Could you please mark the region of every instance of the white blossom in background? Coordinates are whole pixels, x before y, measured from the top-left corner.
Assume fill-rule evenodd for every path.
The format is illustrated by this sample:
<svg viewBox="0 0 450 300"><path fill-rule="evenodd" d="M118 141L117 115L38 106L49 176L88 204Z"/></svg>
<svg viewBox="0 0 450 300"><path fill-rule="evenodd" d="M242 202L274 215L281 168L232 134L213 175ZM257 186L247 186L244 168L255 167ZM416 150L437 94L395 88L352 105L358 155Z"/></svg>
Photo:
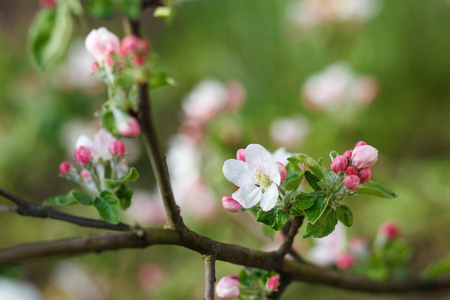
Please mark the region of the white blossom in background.
<svg viewBox="0 0 450 300"><path fill-rule="evenodd" d="M43 300L42 296L38 289L32 284L28 282L20 280L16 280L5 278L0 277L0 300Z"/></svg>
<svg viewBox="0 0 450 300"><path fill-rule="evenodd" d="M140 225L145 226L163 226L166 221L166 215L163 203L160 195L158 191L153 192L141 191L135 191L132 198L130 207L124 212L125 218L132 222L137 221Z"/></svg>
<svg viewBox="0 0 450 300"><path fill-rule="evenodd" d="M298 148L309 132L310 125L308 119L304 117L300 116L295 116L290 118L283 118L277 119L271 124L270 131L271 138L275 141L277 145L285 147L289 149L293 149Z"/></svg>
<svg viewBox="0 0 450 300"><path fill-rule="evenodd" d="M379 0L293 0L287 7L287 17L289 22L296 27L303 29L309 29L329 23L338 22L362 23L367 21L372 18L378 13L380 6Z"/></svg>
<svg viewBox="0 0 450 300"><path fill-rule="evenodd" d="M279 148L275 151L272 154L273 159L276 161L280 162L285 166L289 163L288 158L292 156L293 154L294 153L287 152L285 148L284 147L280 147L282 148Z"/></svg>
<svg viewBox="0 0 450 300"><path fill-rule="evenodd" d="M314 239L314 246L310 248L307 254L307 258L314 263L320 266L326 267L329 266L334 265L342 254L345 253L347 245L346 236L346 229L342 223L338 222L338 223L334 231L329 235L323 238L318 239Z"/></svg>
<svg viewBox="0 0 450 300"><path fill-rule="evenodd" d="M351 110L364 104L368 104L372 102L377 94L378 88L376 81L369 76L358 76L352 72L348 65L342 62L331 65L321 72L314 74L307 79L302 89L302 95L306 106L313 109L333 111L346 109Z"/></svg>

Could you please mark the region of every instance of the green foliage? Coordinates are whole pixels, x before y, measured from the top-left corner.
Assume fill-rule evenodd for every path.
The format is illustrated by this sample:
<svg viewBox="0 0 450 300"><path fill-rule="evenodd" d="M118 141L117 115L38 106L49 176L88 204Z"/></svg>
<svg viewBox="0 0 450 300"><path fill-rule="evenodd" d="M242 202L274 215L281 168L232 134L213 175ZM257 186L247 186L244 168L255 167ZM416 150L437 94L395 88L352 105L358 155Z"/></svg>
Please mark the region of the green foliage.
<svg viewBox="0 0 450 300"><path fill-rule="evenodd" d="M296 154L290 158L288 160L292 162L296 162L307 167L309 167L314 174L319 180L323 178L324 176L321 166L313 159L307 155L303 153L298 153Z"/></svg>
<svg viewBox="0 0 450 300"><path fill-rule="evenodd" d="M357 190L356 191L357 194L365 194L375 196L382 198L397 198L398 196L393 192L388 189L382 185L378 183L371 181L370 181L365 184L365 187L361 188Z"/></svg>
<svg viewBox="0 0 450 300"><path fill-rule="evenodd" d="M121 184L117 190L116 190L115 194L119 200L122 209L125 210L131 205L131 199L133 195L133 191L126 186L125 184Z"/></svg>
<svg viewBox="0 0 450 300"><path fill-rule="evenodd" d="M295 199L294 205L293 207L298 210L304 210L308 209L312 206L313 206L317 198L317 195L313 194L308 194L300 193Z"/></svg>
<svg viewBox="0 0 450 300"><path fill-rule="evenodd" d="M152 91L153 90L163 87L170 86L177 86L178 84L176 81L163 72L158 72L160 73L152 73L149 80L149 87Z"/></svg>
<svg viewBox="0 0 450 300"><path fill-rule="evenodd" d="M119 6L122 12L128 17L137 21L140 17L142 9L142 0L119 0Z"/></svg>
<svg viewBox="0 0 450 300"><path fill-rule="evenodd" d="M98 211L102 219L113 224L116 224L120 222L120 211L121 205L119 200L116 195L108 191L102 191L99 196L95 198L94 205Z"/></svg>
<svg viewBox="0 0 450 300"><path fill-rule="evenodd" d="M77 190L73 190L64 196L55 196L48 199L43 202L42 204L47 206L51 205L58 206L66 206L73 205L78 203L73 194Z"/></svg>
<svg viewBox="0 0 450 300"><path fill-rule="evenodd" d="M319 181L320 181L318 177L314 176L310 171L305 171L304 174L306 180L311 187L316 191L321 190L320 186L318 185Z"/></svg>
<svg viewBox="0 0 450 300"><path fill-rule="evenodd" d="M344 205L338 205L337 207L336 205L336 210L339 221L341 221L345 226L350 227L352 226L353 222L353 215L351 210L348 206Z"/></svg>
<svg viewBox="0 0 450 300"><path fill-rule="evenodd" d="M322 197L316 197L315 200L314 204L309 208L305 210L305 214L307 217L309 222L313 224L322 216L326 209L328 205L328 199L326 199Z"/></svg>
<svg viewBox="0 0 450 300"><path fill-rule="evenodd" d="M86 7L87 12L92 16L98 18L106 18L112 16L115 10L114 4L113 4L111 0L88 0Z"/></svg>
<svg viewBox="0 0 450 300"><path fill-rule="evenodd" d="M265 224L269 226L273 229L277 231L283 228L283 227L287 222L289 219L289 214L279 209L275 208L267 212L261 211L263 210L258 211L257 216L257 221Z"/></svg>
<svg viewBox="0 0 450 300"><path fill-rule="evenodd" d="M328 235L334 231L336 225L338 220L336 212L328 206L319 219L316 220L314 224L308 223L305 233L303 234L303 238L311 237L320 238L324 237Z"/></svg>
<svg viewBox="0 0 450 300"><path fill-rule="evenodd" d="M134 181L135 181L139 178L139 174L135 168L133 166L131 169L130 167L129 173L125 176L118 180L105 179L105 183L109 189L110 188L113 189L127 182Z"/></svg>
<svg viewBox="0 0 450 300"><path fill-rule="evenodd" d="M445 257L428 265L426 269L422 272L421 276L426 279L427 279L450 273L450 254Z"/></svg>
<svg viewBox="0 0 450 300"><path fill-rule="evenodd" d="M75 198L77 202L83 205L89 206L93 205L94 201L94 199L90 196L83 193L77 191L73 191L72 194L74 198Z"/></svg>
<svg viewBox="0 0 450 300"><path fill-rule="evenodd" d="M41 72L50 67L63 56L70 41L72 30L72 21L70 13L71 11L69 6L64 1L58 4L56 9L42 9L35 17L30 27L28 38L28 50L32 60L38 69Z"/></svg>

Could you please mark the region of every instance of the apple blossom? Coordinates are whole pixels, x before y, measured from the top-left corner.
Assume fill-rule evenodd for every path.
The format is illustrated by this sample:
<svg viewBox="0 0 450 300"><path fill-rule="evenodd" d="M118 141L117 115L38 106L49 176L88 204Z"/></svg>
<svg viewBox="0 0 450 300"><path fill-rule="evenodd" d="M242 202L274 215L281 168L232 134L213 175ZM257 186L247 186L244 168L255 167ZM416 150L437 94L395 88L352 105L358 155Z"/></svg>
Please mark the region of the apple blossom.
<svg viewBox="0 0 450 300"><path fill-rule="evenodd" d="M140 127L139 123L137 119L118 109L115 109L113 112L114 117L116 126L118 131L122 136L129 137L135 137L139 136L140 132Z"/></svg>
<svg viewBox="0 0 450 300"><path fill-rule="evenodd" d="M369 181L371 177L371 172L370 168L364 168L359 171L359 177L361 181L361 183L364 183Z"/></svg>
<svg viewBox="0 0 450 300"><path fill-rule="evenodd" d="M352 163L356 168L361 169L369 167L373 165L374 165L377 160L378 156L378 150L375 148L369 145L363 145L361 146L356 146L353 151L352 154L352 158L351 156Z"/></svg>
<svg viewBox="0 0 450 300"><path fill-rule="evenodd" d="M352 151L353 150L348 150L344 152L343 157L344 155L347 159L351 159Z"/></svg>
<svg viewBox="0 0 450 300"><path fill-rule="evenodd" d="M388 240L393 240L399 237L400 235L400 229L397 223L393 221L390 221L383 223L380 228L380 232L383 237Z"/></svg>
<svg viewBox="0 0 450 300"><path fill-rule="evenodd" d="M234 159L230 159L225 162L223 168L224 176L231 182L240 188L231 196L237 201L246 209L253 207L259 202L263 211L269 211L275 206L279 194L278 190L281 180L278 165L269 152L262 146L258 144L251 144L245 149L246 162Z"/></svg>
<svg viewBox="0 0 450 300"><path fill-rule="evenodd" d="M59 166L60 174L62 175L66 175L64 174L70 173L71 168L70 164L66 161L63 161Z"/></svg>
<svg viewBox="0 0 450 300"><path fill-rule="evenodd" d="M77 140L76 144L76 148L79 148L81 146L88 148L92 156L94 163L101 161L107 161L111 159L111 154L109 150L110 144L116 140L112 134L111 134L103 128L97 131L95 135L93 140L82 134Z"/></svg>
<svg viewBox="0 0 450 300"><path fill-rule="evenodd" d="M327 267L335 264L338 259L345 250L346 246L346 229L342 223L338 222L335 230L329 235L323 238L314 239L315 246L310 249L307 254L308 259L320 266Z"/></svg>
<svg viewBox="0 0 450 300"><path fill-rule="evenodd" d="M347 166L346 170L345 168L345 173L348 175L358 175L358 169L354 168L356 167L351 166Z"/></svg>
<svg viewBox="0 0 450 300"><path fill-rule="evenodd" d="M360 183L360 179L358 176L354 175L348 175L348 176L344 178L343 183L346 187L352 190L354 190L358 189Z"/></svg>
<svg viewBox="0 0 450 300"><path fill-rule="evenodd" d="M84 146L79 146L81 147L78 147L75 153L75 157L78 162L84 165L85 165L89 164L91 157L91 153L89 149L88 148Z"/></svg>
<svg viewBox="0 0 450 300"><path fill-rule="evenodd" d="M239 296L239 288L241 284L239 281L239 277L235 275L227 275L229 276L222 277L217 284L215 290L217 296L221 299L234 298Z"/></svg>
<svg viewBox="0 0 450 300"><path fill-rule="evenodd" d="M101 27L97 29L93 29L88 35L85 40L85 46L87 50L99 63L103 63L111 54L118 54L120 47L120 41L118 37L113 33L109 31L104 27Z"/></svg>
<svg viewBox="0 0 450 300"><path fill-rule="evenodd" d="M227 196L223 196L222 199L222 205L225 210L232 212L238 212L242 209L242 205L231 197Z"/></svg>
<svg viewBox="0 0 450 300"><path fill-rule="evenodd" d="M270 291L274 291L278 288L280 277L281 276L276 275L271 277L270 277L266 284L266 286Z"/></svg>
<svg viewBox="0 0 450 300"><path fill-rule="evenodd" d="M245 156L245 149L242 149L242 148L238 150L236 155L237 159L245 162L246 161Z"/></svg>
<svg viewBox="0 0 450 300"><path fill-rule="evenodd" d="M84 169L80 172L80 176L84 178L85 179L91 179L91 176L88 170Z"/></svg>
<svg viewBox="0 0 450 300"><path fill-rule="evenodd" d="M348 253L343 253L338 259L336 263L337 268L341 270L345 270L348 269L353 266L356 262L355 258L350 254Z"/></svg>
<svg viewBox="0 0 450 300"><path fill-rule="evenodd" d="M361 146L367 145L367 143L363 141L360 141L355 144L354 148Z"/></svg>
<svg viewBox="0 0 450 300"><path fill-rule="evenodd" d="M331 164L331 169L336 173L342 172L346 171L346 168L348 164L348 160L344 155L340 155L336 157Z"/></svg>
<svg viewBox="0 0 450 300"><path fill-rule="evenodd" d="M125 150L125 145L122 141L118 140L111 142L109 146L109 152L114 156L119 157L124 156L126 149Z"/></svg>
<svg viewBox="0 0 450 300"><path fill-rule="evenodd" d="M285 180L287 176L287 171L284 164L281 162L277 161L276 163L277 163L279 168L280 178L281 182Z"/></svg>

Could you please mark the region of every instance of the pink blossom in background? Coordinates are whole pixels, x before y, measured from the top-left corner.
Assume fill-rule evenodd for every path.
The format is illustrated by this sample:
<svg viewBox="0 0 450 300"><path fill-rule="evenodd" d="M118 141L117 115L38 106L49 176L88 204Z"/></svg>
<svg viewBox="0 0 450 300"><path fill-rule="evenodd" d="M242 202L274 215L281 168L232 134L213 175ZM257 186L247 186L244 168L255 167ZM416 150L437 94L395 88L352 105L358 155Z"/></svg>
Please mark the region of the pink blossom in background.
<svg viewBox="0 0 450 300"><path fill-rule="evenodd" d="M350 239L349 244L349 253L361 259L365 259L368 257L369 253L369 246L365 239L361 237L355 236Z"/></svg>
<svg viewBox="0 0 450 300"><path fill-rule="evenodd" d="M338 222L338 223L334 231L329 235L323 238L318 239L314 239L314 246L310 248L307 254L307 258L314 263L320 266L327 267L336 264L338 259L345 251L347 245L346 236L346 229L342 223Z"/></svg>
<svg viewBox="0 0 450 300"><path fill-rule="evenodd" d="M348 253L344 253L340 255L336 263L337 268L341 270L345 270L350 268L356 263L356 259L350 254Z"/></svg>
<svg viewBox="0 0 450 300"><path fill-rule="evenodd" d="M166 215L163 203L161 197L158 192L135 191L132 198L130 207L124 212L125 217L131 222L136 221L143 226L163 226L166 221Z"/></svg>
<svg viewBox="0 0 450 300"><path fill-rule="evenodd" d="M276 119L271 125L270 129L270 133L272 140L276 142L277 145L285 147L289 149L294 149L299 147L308 134L310 129L310 124L308 119L302 116L292 116L294 117Z"/></svg>
<svg viewBox="0 0 450 300"><path fill-rule="evenodd" d="M244 103L246 97L246 93L245 89L240 82L236 81L231 81L225 84L225 97L228 109L229 108L235 111L240 109Z"/></svg>
<svg viewBox="0 0 450 300"><path fill-rule="evenodd" d="M118 37L113 33L109 31L104 27L101 27L97 29L93 29L88 35L85 40L85 46L88 52L100 63L105 62L108 57L112 54L118 54L120 50L120 41Z"/></svg>
<svg viewBox="0 0 450 300"><path fill-rule="evenodd" d="M350 93L351 98L359 103L364 104L369 104L373 102L378 94L379 89L377 81L373 77L369 76L362 76L355 81L351 89Z"/></svg>
<svg viewBox="0 0 450 300"><path fill-rule="evenodd" d="M156 289L161 286L164 282L166 276L160 266L152 263L148 263L140 267L137 274L137 280L142 289L152 290Z"/></svg>
<svg viewBox="0 0 450 300"><path fill-rule="evenodd" d="M383 223L380 227L379 231L380 231L381 236L388 240L393 240L398 238L401 234L400 228L396 222L394 221L390 221Z"/></svg>

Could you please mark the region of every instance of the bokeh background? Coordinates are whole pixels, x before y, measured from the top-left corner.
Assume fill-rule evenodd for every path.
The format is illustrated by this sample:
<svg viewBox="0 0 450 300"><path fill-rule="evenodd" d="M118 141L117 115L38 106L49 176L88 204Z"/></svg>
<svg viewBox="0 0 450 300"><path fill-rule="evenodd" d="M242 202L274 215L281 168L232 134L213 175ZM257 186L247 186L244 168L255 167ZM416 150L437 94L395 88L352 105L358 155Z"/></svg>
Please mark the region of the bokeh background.
<svg viewBox="0 0 450 300"><path fill-rule="evenodd" d="M329 164L328 154L332 149L342 153L361 139L379 149L379 160L372 170L372 178L394 190L400 197L392 200L358 196L345 200L354 212L354 226L347 231L347 236L362 236L371 242L383 221L394 220L400 225L403 238L412 246L413 254L408 266L411 274L419 274L430 262L446 255L450 248L450 192L448 170L450 166L450 38L450 3L443 0L348 1L314 0L218 0L214 1L184 1L175 7L175 16L170 22L152 17L151 11L143 12L142 34L151 40L156 70L165 72L179 84L152 91L154 114L161 142L168 155L184 218L190 228L217 240L262 249L273 249L277 241L264 236L261 225L246 213L232 214L221 208L221 196L232 194L234 187L224 179L221 169L224 160L234 157L236 150L256 142L273 151L282 146L292 152L304 152ZM83 48L84 38L91 29L105 26L123 38L120 14L97 21L87 15L86 24L75 24L72 42L64 59L55 67L41 74L34 68L27 55L27 32L33 17L40 7L38 1L22 0L0 2L0 186L26 199L39 203L52 196L66 193L75 186L58 177L58 164L64 160L73 161L74 143L78 135L85 134L92 137L99 125L94 115L106 98L104 85L89 74L92 60ZM203 291L203 263L200 256L185 249L171 246L156 246L141 250L128 250L70 258L56 258L37 260L2 272L0 283L6 286L26 282L45 299L115 300L132 299L201 299ZM13 213L0 213L0 246L99 233L97 231L55 221L21 217ZM132 186L136 192L135 202L141 204L122 218L130 223L136 220L145 225L159 225L163 220L151 170L139 139L127 142L130 164L138 168L142 178ZM377 296L338 290L326 287L295 283L290 286L282 299L376 299L444 299L450 295L443 293ZM207 120L201 120L201 126L192 126L192 111L200 111L209 105L215 107ZM217 277L239 273L240 267L218 262ZM67 209L72 213L98 218L96 209L76 206ZM197 180L191 190L183 190L186 170L195 173ZM313 243L299 240L294 246L304 255ZM230 96L239 103L230 109L222 104ZM137 215L142 210L152 211L145 215ZM0 204L10 204L4 199L0 199Z"/></svg>

